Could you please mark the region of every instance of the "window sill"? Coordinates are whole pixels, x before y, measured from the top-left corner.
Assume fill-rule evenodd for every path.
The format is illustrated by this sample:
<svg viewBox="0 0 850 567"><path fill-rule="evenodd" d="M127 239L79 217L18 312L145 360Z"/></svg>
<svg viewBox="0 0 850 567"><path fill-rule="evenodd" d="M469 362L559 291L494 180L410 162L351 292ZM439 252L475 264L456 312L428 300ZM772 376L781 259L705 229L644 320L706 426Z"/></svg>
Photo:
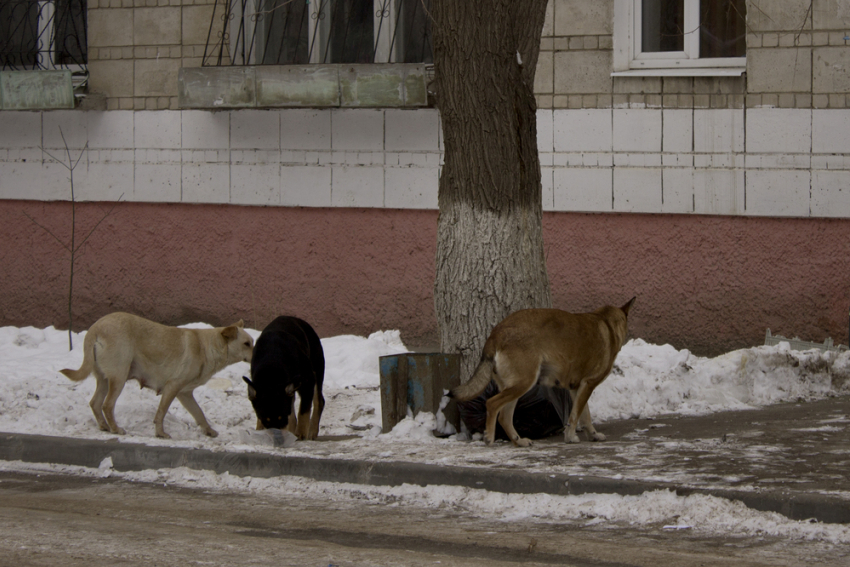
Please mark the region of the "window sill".
<svg viewBox="0 0 850 567"><path fill-rule="evenodd" d="M330 64L297 66L237 66L180 68L178 80L178 107L182 109L205 109L305 107L320 108L414 108L428 106L426 64Z"/></svg>
<svg viewBox="0 0 850 567"><path fill-rule="evenodd" d="M667 76L674 77L717 77L742 76L746 71L745 67L738 68L660 68L644 69L624 71L616 71L611 73L611 77L663 77Z"/></svg>

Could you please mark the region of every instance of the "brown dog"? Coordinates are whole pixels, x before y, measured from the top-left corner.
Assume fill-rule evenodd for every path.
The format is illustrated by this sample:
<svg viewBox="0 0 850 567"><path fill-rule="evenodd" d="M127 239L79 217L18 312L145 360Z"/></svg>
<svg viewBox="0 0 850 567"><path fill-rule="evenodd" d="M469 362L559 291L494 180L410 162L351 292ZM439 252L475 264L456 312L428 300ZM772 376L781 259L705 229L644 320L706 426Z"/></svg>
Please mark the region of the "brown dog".
<svg viewBox="0 0 850 567"><path fill-rule="evenodd" d="M591 313L574 314L555 309L532 309L517 311L495 326L484 346L480 363L469 381L452 390L452 396L463 402L479 395L491 380L495 380L500 392L486 401L485 443L494 442L496 418L515 446L529 446L533 442L518 435L513 425L513 415L517 400L537 382L549 386L569 389L573 404L565 433L565 442L579 443L576 431L580 417L582 426L592 440L601 441L606 438L593 427L587 403L591 393L608 375L627 334L627 315L635 299L620 307L605 306Z"/></svg>
<svg viewBox="0 0 850 567"><path fill-rule="evenodd" d="M84 360L79 370L64 369L59 371L74 381L82 381L94 372L98 383L90 405L100 429L118 434L126 432L116 424L114 417L115 404L127 380L136 379L142 387L149 387L162 396L154 421L157 437L171 438L163 429L163 420L174 398L178 399L208 436L215 437L219 434L211 427L193 396L193 390L207 382L216 372L236 362L251 362L254 340L243 328L242 320L232 326L207 329L186 329L162 325L131 314L116 312L103 317L93 324L84 338Z"/></svg>

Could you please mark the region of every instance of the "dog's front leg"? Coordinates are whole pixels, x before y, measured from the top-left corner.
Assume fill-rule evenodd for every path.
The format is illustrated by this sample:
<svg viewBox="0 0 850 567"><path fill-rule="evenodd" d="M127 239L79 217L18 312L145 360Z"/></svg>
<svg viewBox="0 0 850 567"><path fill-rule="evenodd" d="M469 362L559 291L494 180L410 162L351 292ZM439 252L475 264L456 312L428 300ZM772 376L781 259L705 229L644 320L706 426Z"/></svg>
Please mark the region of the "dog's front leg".
<svg viewBox="0 0 850 567"><path fill-rule="evenodd" d="M591 441L603 441L607 438L605 435L596 431L592 423L592 421L588 402L585 406L585 408L580 417L579 422Z"/></svg>
<svg viewBox="0 0 850 567"><path fill-rule="evenodd" d="M171 404L178 393L178 388L174 384L174 382L170 382L162 389L161 400L154 418L155 432L156 437L170 439L171 437L164 431L163 420Z"/></svg>
<svg viewBox="0 0 850 567"><path fill-rule="evenodd" d="M178 393L176 397L188 412L192 415L199 427L201 427L205 434L210 437L217 437L218 433L210 426L196 400L194 399L192 391Z"/></svg>
<svg viewBox="0 0 850 567"><path fill-rule="evenodd" d="M579 443L580 441L576 431L578 425L579 417L582 416L586 408L588 400L593 388L590 387L586 381L582 381L576 390L569 390L573 403L564 434L566 443Z"/></svg>

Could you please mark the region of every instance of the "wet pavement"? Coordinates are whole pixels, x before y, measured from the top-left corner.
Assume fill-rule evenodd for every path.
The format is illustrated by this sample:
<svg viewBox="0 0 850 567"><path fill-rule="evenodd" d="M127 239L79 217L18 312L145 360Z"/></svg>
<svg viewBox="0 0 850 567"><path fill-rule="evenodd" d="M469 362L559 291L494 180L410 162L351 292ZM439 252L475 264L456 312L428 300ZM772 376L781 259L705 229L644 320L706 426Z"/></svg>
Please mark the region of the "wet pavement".
<svg viewBox="0 0 850 567"><path fill-rule="evenodd" d="M0 456L1 460L52 463L96 467L109 456L116 471L183 466L261 477L289 474L330 481L383 485L414 484L450 484L506 492L568 494L593 492L638 494L647 490L669 489L681 494L703 493L739 500L752 508L779 512L793 519L813 519L850 524L850 395L816 401L778 404L759 409L732 411L692 417L674 416L604 422L596 428L607 436L607 442L565 444L561 436L536 441L530 449L517 449L504 442L488 448L479 442L418 445L415 440L400 440L394 447L385 443L367 444L362 439L336 438L300 445L298 451L241 452L140 444L130 439L75 439L7 433L0 433Z"/></svg>

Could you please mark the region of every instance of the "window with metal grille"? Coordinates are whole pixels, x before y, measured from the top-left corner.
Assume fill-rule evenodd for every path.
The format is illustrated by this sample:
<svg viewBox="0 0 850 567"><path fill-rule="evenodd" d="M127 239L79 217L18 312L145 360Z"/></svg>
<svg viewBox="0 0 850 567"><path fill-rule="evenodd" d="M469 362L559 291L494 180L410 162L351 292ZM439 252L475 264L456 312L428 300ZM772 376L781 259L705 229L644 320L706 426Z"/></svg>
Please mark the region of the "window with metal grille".
<svg viewBox="0 0 850 567"><path fill-rule="evenodd" d="M433 61L429 17L430 0L218 0L204 57L203 65L273 65L351 63L429 63Z"/></svg>
<svg viewBox="0 0 850 567"><path fill-rule="evenodd" d="M22 70L67 68L80 71L87 64L86 0L0 0L0 64L4 70Z"/></svg>

